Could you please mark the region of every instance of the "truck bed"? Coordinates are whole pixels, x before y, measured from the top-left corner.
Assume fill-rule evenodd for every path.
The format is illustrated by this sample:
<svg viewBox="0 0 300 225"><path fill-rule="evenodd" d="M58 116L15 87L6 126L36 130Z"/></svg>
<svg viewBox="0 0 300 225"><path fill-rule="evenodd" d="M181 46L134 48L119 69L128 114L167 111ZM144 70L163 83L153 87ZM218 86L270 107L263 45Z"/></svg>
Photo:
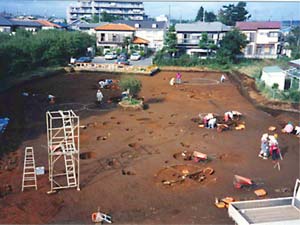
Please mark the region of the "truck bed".
<svg viewBox="0 0 300 225"><path fill-rule="evenodd" d="M229 216L233 218L237 224L241 225L258 224L262 225L273 224L271 225L278 224L285 224L283 225L292 224L300 224L300 203L297 199L294 205L292 205L293 197L286 198L281 198L260 200L237 202L232 202L228 210Z"/></svg>

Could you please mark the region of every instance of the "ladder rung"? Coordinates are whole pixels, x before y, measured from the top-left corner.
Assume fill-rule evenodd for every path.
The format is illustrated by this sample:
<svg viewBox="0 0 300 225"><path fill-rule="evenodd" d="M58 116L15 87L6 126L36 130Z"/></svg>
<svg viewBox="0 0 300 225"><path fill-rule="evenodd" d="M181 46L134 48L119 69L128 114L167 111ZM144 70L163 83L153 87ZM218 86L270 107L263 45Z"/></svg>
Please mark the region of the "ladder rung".
<svg viewBox="0 0 300 225"><path fill-rule="evenodd" d="M24 174L26 175L35 174L35 172L25 172Z"/></svg>
<svg viewBox="0 0 300 225"><path fill-rule="evenodd" d="M25 176L24 181L35 181L37 179L34 177L26 177Z"/></svg>

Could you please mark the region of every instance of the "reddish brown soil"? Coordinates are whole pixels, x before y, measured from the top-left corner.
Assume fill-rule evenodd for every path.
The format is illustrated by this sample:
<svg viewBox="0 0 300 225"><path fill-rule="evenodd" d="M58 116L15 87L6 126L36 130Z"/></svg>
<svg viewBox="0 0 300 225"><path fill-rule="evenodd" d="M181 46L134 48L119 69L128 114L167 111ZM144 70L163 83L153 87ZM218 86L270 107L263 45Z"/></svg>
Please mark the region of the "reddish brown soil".
<svg viewBox="0 0 300 225"><path fill-rule="evenodd" d="M269 197L290 196L295 180L299 175L299 139L295 136L278 133L284 160L280 161L281 171L274 169L271 160L266 161L257 157L260 146L260 137L272 125L280 129L286 119L299 120L299 114L277 112L270 114L259 110L242 95L232 81L226 81L223 85L197 81L195 85L188 83L175 87L169 86L169 81L175 72L162 72L153 77L138 76L144 86L140 94L148 106L146 110L134 112L123 111L112 104L104 103L102 112L95 104L96 86L98 80L105 78L120 78L116 75L100 74L87 74L59 75L49 78L31 81L14 88L0 95L0 115L11 117L11 122L3 135L0 144L10 144L13 137L22 141L13 157L17 157L16 162L10 171L1 166L0 175L0 186L11 184L13 191L0 199L0 223L20 223L24 224L35 223L90 223L91 214L100 206L102 211L110 213L115 223L156 224L233 224L225 209L217 209L214 205L215 197L222 198L228 196L243 200L257 198L252 190L236 190L233 186L233 175L237 174L251 178L261 187L266 189ZM47 166L45 111L56 107L66 109L73 106L78 111L81 125L86 125L87 129L81 129L81 152L91 152L81 160L81 191L71 190L62 190L52 196L46 194L50 187L46 175L38 176L38 191L28 189L22 194L21 186L24 146L34 146L37 166ZM185 164L197 165L192 161L176 160L173 155L185 151L199 151L207 154L212 160L204 164L199 163L200 168L211 167L215 170L211 184L204 185L195 183L177 188L166 188L157 182L156 174L166 167ZM241 131L232 130L219 133L214 129L199 128L191 119L198 117L199 113L214 112L221 115L228 110L237 110L243 113L246 129ZM183 80L192 82L194 78L204 78L218 81L221 74L205 72L182 72ZM58 96L54 106L49 106L45 98L48 93ZM105 101L119 94L118 90L104 90ZM23 90L40 95L33 97L21 97ZM2 159L4 165L10 159L6 158ZM81 103L68 105L63 103Z"/></svg>

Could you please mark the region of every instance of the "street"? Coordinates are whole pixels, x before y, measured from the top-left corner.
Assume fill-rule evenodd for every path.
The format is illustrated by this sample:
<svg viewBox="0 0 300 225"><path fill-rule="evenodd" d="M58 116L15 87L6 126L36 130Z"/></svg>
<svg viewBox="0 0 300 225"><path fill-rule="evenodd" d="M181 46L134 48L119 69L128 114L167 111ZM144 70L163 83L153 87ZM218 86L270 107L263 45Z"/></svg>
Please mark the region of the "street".
<svg viewBox="0 0 300 225"><path fill-rule="evenodd" d="M148 66L152 65L152 61L153 57L151 55L150 57L142 59L137 61L133 61L129 60L130 64L130 65L137 66ZM97 56L93 58L92 63L103 64L114 64L116 61L116 59L112 60L107 60L103 58L105 57L101 56Z"/></svg>

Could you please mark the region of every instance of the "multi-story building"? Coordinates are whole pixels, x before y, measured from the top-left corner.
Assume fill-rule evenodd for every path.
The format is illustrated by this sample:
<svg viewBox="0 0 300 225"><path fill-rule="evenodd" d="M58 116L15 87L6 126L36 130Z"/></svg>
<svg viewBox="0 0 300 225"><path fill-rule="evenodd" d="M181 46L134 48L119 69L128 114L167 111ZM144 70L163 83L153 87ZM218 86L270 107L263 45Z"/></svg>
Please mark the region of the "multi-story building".
<svg viewBox="0 0 300 225"><path fill-rule="evenodd" d="M177 45L180 51L192 55L197 55L201 56L203 52L205 56L208 50L204 49L199 48L199 41L201 40L202 34L206 33L209 40L213 42L214 44L218 45L219 41L222 40L223 36L232 28L219 22L196 22L194 23L188 23L176 24L175 27L177 39Z"/></svg>
<svg viewBox="0 0 300 225"><path fill-rule="evenodd" d="M68 23L69 23L77 19L84 18L92 18L93 15L99 15L104 12L105 12L111 15L118 16L124 19L143 20L145 13L143 3L141 0L80 0L76 5L72 5L67 8L67 19Z"/></svg>
<svg viewBox="0 0 300 225"><path fill-rule="evenodd" d="M243 52L245 58L276 58L281 52L281 34L280 29L281 25L280 22L275 22L269 21L267 22L237 22L236 27L243 33L247 36L248 43Z"/></svg>
<svg viewBox="0 0 300 225"><path fill-rule="evenodd" d="M164 38L167 28L167 22L161 21L159 22L154 20L146 19L141 21L137 20L118 20L114 22L117 23L121 23L126 24L136 29L135 34L138 37L146 40L149 42L148 45L149 48L157 50L162 49L164 40Z"/></svg>
<svg viewBox="0 0 300 225"><path fill-rule="evenodd" d="M125 24L104 24L106 25L99 26L95 28L97 41L97 46L99 47L103 47L105 52L111 48L122 47L125 39L129 37L132 41L134 38L135 32L135 28L127 25Z"/></svg>

